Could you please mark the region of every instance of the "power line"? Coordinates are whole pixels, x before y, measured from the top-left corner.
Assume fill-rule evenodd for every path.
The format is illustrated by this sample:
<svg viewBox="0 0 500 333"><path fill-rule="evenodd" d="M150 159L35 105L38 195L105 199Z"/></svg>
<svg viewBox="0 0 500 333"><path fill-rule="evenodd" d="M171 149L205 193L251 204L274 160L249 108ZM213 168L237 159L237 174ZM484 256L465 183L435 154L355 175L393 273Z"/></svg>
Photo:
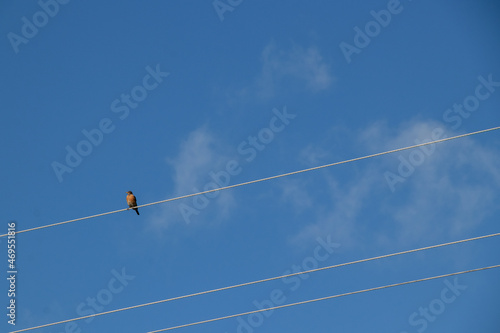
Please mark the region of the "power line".
<svg viewBox="0 0 500 333"><path fill-rule="evenodd" d="M24 332L27 331L65 323L109 314L148 306L194 297L232 289L247 286L254 285L284 278L321 271L336 268L347 266L359 263L367 262L396 256L406 254L432 249L488 238L500 236L500 233L493 233L495 234L490 234L451 242L428 246L415 249L398 252L344 263L309 270L300 272L283 275L244 283L219 288L195 293L184 295L162 300L136 305L127 307L94 314L60 321L29 328L19 330L11 332L12 333Z"/></svg>
<svg viewBox="0 0 500 333"><path fill-rule="evenodd" d="M236 184L214 189L199 192L150 203L137 206L137 208L145 207L178 200L209 193L238 187L275 179L312 171L325 168L371 158L384 155L411 149L424 146L443 142L483 133L500 129L500 126L491 128L437 140L396 149L387 151L364 156L346 160L300 170L291 172L268 177ZM79 221L112 214L128 210L130 208L126 208L89 216L65 221L23 230L16 231L16 234L26 232L42 229ZM9 235L7 234L1 234L0 238Z"/></svg>
<svg viewBox="0 0 500 333"><path fill-rule="evenodd" d="M377 287L339 294L304 301L293 303L272 307L225 316L201 321L180 325L158 330L147 332L148 333L155 333L168 331L193 326L213 322L252 314L262 312L285 308L306 304L352 295L400 286L447 277L459 275L474 272L496 268L500 268L500 265L491 266L485 267L447 274L414 280Z"/></svg>

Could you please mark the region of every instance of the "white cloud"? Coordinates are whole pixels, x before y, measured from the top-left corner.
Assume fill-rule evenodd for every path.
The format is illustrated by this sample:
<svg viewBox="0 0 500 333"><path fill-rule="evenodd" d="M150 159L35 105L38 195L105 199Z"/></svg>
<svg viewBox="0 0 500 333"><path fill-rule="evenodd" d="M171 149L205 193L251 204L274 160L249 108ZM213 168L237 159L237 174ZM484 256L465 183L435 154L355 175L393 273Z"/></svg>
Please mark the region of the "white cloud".
<svg viewBox="0 0 500 333"><path fill-rule="evenodd" d="M348 247L358 243L363 230L365 229L360 222L360 218L361 214L366 207L366 203L370 199L371 189L376 178L371 172L367 172L354 182L350 182L346 183L325 173L325 183L328 187L326 203L320 204L317 202L326 202L316 197L316 203L312 209L314 212L314 221L305 227L297 234L292 239L292 243L300 246L303 244L314 241L316 238L326 234L330 235L344 247ZM317 188L313 192L317 192Z"/></svg>
<svg viewBox="0 0 500 333"><path fill-rule="evenodd" d="M206 125L193 131L189 134L187 139L182 142L180 146L178 155L173 158L167 158L167 162L174 170L174 179L176 195L191 193L195 188L200 186L203 178L210 169L217 166L220 162L221 156L216 153L216 143L212 133L210 133Z"/></svg>
<svg viewBox="0 0 500 333"><path fill-rule="evenodd" d="M213 181L210 177L210 172L216 173L223 170L228 158L225 154L226 148L209 130L207 126L203 126L190 133L186 139L180 144L178 153L175 157L166 159L173 171L174 190L167 196L171 197L185 195L205 190L205 186ZM234 199L230 191L221 191L216 197L200 196L179 200L162 206L157 214L151 219L151 229L155 231L165 229L177 223L181 223L194 222L191 220L205 221L202 217L210 212L210 206L216 206L217 218L225 218L234 204ZM188 222L181 212L181 205L188 206L198 213L190 214L190 218ZM201 202L198 206L193 202Z"/></svg>
<svg viewBox="0 0 500 333"><path fill-rule="evenodd" d="M262 51L260 56L261 68L254 76L246 80L247 83L237 88L231 87L226 89L214 88L214 93L218 95L228 104L234 109L235 105L242 102L246 103L256 100L267 100L272 98L279 94L295 94L299 91L305 91L311 93L317 93L329 89L334 79L331 72L331 67L323 57L318 47L312 46L305 48L299 45L295 44L288 49L279 47L275 42L271 41Z"/></svg>
<svg viewBox="0 0 500 333"><path fill-rule="evenodd" d="M310 47L306 49L298 45L294 45L291 50L280 49L273 41L266 46L262 52L262 70L257 80L258 94L264 98L273 96L278 85L282 85L287 80L298 80L310 91L315 93L329 88L333 80L330 71L330 66L326 64L321 55L319 50L315 47Z"/></svg>
<svg viewBox="0 0 500 333"><path fill-rule="evenodd" d="M310 144L302 149L299 154L299 158L302 163L310 167L317 166L326 163L327 159L331 157L331 153L325 149L321 147L314 145Z"/></svg>
<svg viewBox="0 0 500 333"><path fill-rule="evenodd" d="M305 209L309 208L313 205L313 201L307 190L305 189L306 185L301 181L297 179L285 179L280 182L280 186L282 191L281 197L282 201L290 203L296 211L302 211Z"/></svg>
<svg viewBox="0 0 500 333"><path fill-rule="evenodd" d="M403 123L396 127L390 125L384 121L379 121L374 123L367 128L360 131L357 140L373 153L414 145L418 142L428 141L432 141L433 131L437 128L443 128L440 123L433 121L421 121L414 119Z"/></svg>
<svg viewBox="0 0 500 333"><path fill-rule="evenodd" d="M355 170L355 176L346 178L336 170L325 170L323 184L314 186L310 184L308 194L314 203L311 210L315 216L313 220L292 238L296 242L313 241L319 234L335 234L335 240L344 246L369 241L384 245L389 242L403 245L420 244L423 238L427 243L435 239L467 237L472 231L483 223L499 209L498 202L500 198L500 156L499 151L479 143L475 137L471 137L434 145L429 148L432 153L424 156L423 163L414 166L414 171L395 187L396 191L392 194L384 177L386 170L398 174L399 156L409 161L412 150L374 158L351 166ZM374 153L415 144L415 139L421 142L431 140L434 131L442 125L436 122L415 120L404 124L395 129L391 129L383 122L377 123L362 131L357 132L356 138L370 153ZM303 150L305 155L310 157L308 161L317 162L316 151L322 152L322 148L310 145ZM331 199L327 204L316 193L323 193L318 189L326 187ZM448 137L454 134L446 133Z"/></svg>
<svg viewBox="0 0 500 333"><path fill-rule="evenodd" d="M407 200L395 207L391 215L399 226L401 242L414 242L424 238L433 238L444 234L454 238L464 235L479 225L497 209L498 195L500 187L500 179L497 168L491 167L495 165L500 166L500 158L498 153L477 143L473 138L464 138L453 142L444 143L437 147L433 155L427 158L422 165L416 166L413 174L403 183L398 186L395 195L401 192L406 194Z"/></svg>

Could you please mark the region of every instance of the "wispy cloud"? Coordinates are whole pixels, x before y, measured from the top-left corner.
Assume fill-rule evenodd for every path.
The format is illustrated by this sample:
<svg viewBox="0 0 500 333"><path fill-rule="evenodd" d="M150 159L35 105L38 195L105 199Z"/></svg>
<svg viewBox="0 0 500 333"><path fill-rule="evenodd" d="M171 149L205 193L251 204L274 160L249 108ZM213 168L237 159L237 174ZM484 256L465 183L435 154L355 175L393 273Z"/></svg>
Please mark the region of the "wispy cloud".
<svg viewBox="0 0 500 333"><path fill-rule="evenodd" d="M370 172L366 172L355 181L345 182L327 173L324 174L325 179L323 182L327 187L326 191L318 191L318 186L311 187L310 196L315 200L315 204L311 209L312 214L311 222L291 238L292 243L298 246L309 243L321 235L328 234L334 235L335 240L342 243L346 248L355 245L364 237L363 232L366 231L363 220L363 216L368 205L373 184L376 179ZM311 193L317 193L319 192L325 197L321 198Z"/></svg>
<svg viewBox="0 0 500 333"><path fill-rule="evenodd" d="M290 49L286 50L281 48L274 42L270 42L261 53L262 67L261 74L257 77L256 82L259 95L264 98L272 97L279 86L284 84L288 80L295 80L300 83L309 91L315 93L329 88L333 80L330 70L330 66L324 60L318 48L314 47L304 48L296 44Z"/></svg>
<svg viewBox="0 0 500 333"><path fill-rule="evenodd" d="M281 192L281 200L289 203L293 206L296 211L302 211L309 208L313 205L313 200L309 193L305 188L306 186L303 181L296 179L284 179L280 182Z"/></svg>
<svg viewBox="0 0 500 333"><path fill-rule="evenodd" d="M457 237L473 229L482 223L499 206L495 203L499 200L500 179L498 171L500 167L500 159L499 152L480 144L473 138L465 138L452 142L445 143L437 147L435 153L426 159L424 163L416 168L415 173L399 186L398 191L405 194L406 199L391 211L392 216L397 224L400 231L400 240L413 242L423 238L431 238L444 234L453 237Z"/></svg>
<svg viewBox="0 0 500 333"><path fill-rule="evenodd" d="M339 175L328 170L323 173L323 184L309 184L309 191L305 194L315 203L311 209L314 219L292 238L297 243L312 241L319 235L326 233L336 235L336 240L346 246L360 242L413 244L420 243L422 239L430 240L445 237L455 238L467 235L487 219L498 207L500 183L500 155L498 150L479 143L476 138L464 138L456 141L436 145L433 151L398 188L393 194L387 186L384 175L387 170L396 171L400 162L397 154L381 157L362 163L357 163L355 177L349 177L344 180L344 175ZM440 124L435 122L414 120L406 123L395 129L391 129L382 121L354 134L351 139L360 142L360 146L373 153L388 149L405 146L428 140ZM302 159L313 162L318 161L318 156L324 155L323 148L309 145L303 151ZM316 193L328 193L330 201L326 203ZM405 151L403 157L408 159L412 151Z"/></svg>
<svg viewBox="0 0 500 333"><path fill-rule="evenodd" d="M220 96L231 105L235 104L242 101L246 102L257 100L268 100L282 94L302 92L313 93L318 93L326 90L330 88L334 80L329 62L325 60L318 47L314 46L305 47L295 44L287 48L279 46L276 42L272 41L265 46L260 55L260 59L261 66L256 75L247 79L245 84L236 88L232 87L225 89L218 88L213 91Z"/></svg>
<svg viewBox="0 0 500 333"><path fill-rule="evenodd" d="M217 172L223 169L228 158L225 154L226 148L222 142L216 138L206 125L191 132L184 141L180 143L178 154L174 157L166 159L167 164L173 169L173 176L174 188L168 196L179 196L197 192L203 191L205 186L213 180L209 177L210 172ZM157 214L152 219L151 226L153 230L161 230L166 229L174 224L186 222L185 221L178 205L184 204L200 212L200 206L193 204L193 200L201 200L197 197L183 199L185 200L176 201L171 204L161 207ZM217 207L217 216L221 218L227 217L228 212L234 204L234 199L230 191L222 191L214 198L209 198L209 203L205 206L213 205ZM201 216L203 212L196 214Z"/></svg>
<svg viewBox="0 0 500 333"><path fill-rule="evenodd" d="M173 178L175 183L176 195L189 193L196 187L202 185L202 180L210 170L209 169L221 164L221 156L216 153L217 148L217 144L213 134L209 131L206 125L191 132L188 136L180 145L178 155L172 158L167 158L167 163L173 168L174 172Z"/></svg>
<svg viewBox="0 0 500 333"><path fill-rule="evenodd" d="M331 156L330 152L324 148L311 144L309 144L304 148L300 151L299 156L300 161L304 164L310 167L321 165L323 163Z"/></svg>

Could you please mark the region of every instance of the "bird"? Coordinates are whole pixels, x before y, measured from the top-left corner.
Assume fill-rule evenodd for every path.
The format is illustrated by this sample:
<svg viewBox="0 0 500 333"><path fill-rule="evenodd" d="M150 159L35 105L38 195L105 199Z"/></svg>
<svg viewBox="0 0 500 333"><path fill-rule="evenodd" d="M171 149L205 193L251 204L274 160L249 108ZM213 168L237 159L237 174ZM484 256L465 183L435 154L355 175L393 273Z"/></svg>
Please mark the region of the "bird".
<svg viewBox="0 0 500 333"><path fill-rule="evenodd" d="M132 209L136 211L137 215L140 215L138 209L133 207L136 207L137 205L136 197L133 195L132 191L128 191L127 194L126 200L129 207L128 209L132 208Z"/></svg>

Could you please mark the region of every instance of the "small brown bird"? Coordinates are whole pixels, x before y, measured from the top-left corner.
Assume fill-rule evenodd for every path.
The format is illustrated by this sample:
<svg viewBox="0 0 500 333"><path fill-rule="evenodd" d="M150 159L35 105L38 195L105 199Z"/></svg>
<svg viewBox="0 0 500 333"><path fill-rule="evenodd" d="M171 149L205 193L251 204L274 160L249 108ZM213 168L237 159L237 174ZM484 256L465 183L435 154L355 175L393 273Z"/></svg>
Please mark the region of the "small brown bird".
<svg viewBox="0 0 500 333"><path fill-rule="evenodd" d="M136 197L133 195L132 191L128 191L127 194L126 200L129 207L128 209L132 208L133 209L136 211L137 215L140 215L138 209L133 207L136 207L137 205Z"/></svg>

